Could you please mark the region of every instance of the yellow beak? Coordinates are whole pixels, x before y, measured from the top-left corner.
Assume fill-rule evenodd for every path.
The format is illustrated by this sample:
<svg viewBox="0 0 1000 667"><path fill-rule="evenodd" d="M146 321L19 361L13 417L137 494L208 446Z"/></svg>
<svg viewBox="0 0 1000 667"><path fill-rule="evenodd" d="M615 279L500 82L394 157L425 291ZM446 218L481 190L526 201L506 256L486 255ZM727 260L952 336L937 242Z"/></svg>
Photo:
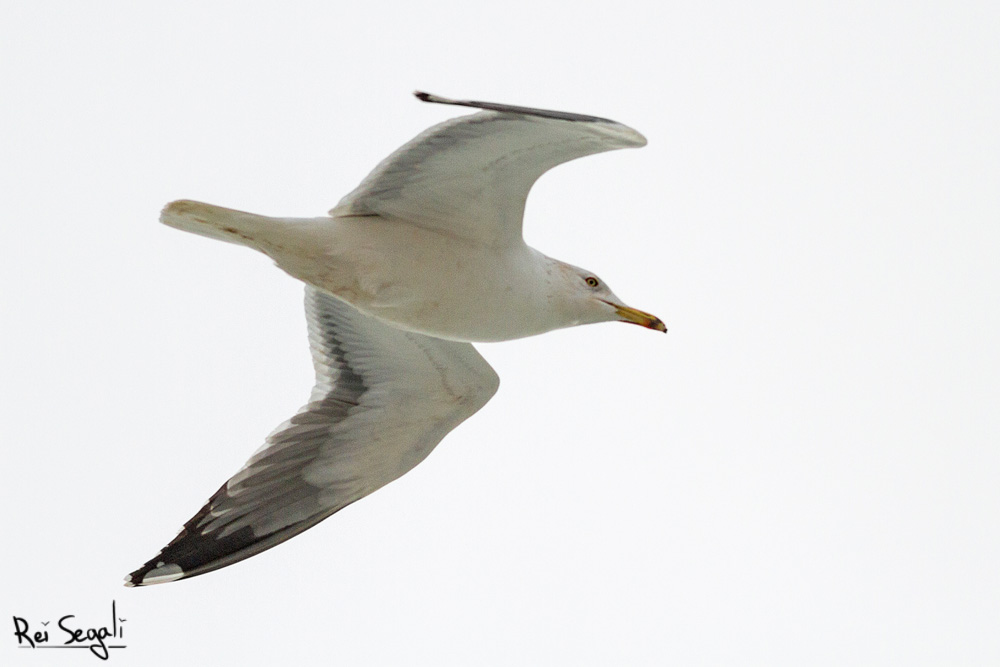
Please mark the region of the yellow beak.
<svg viewBox="0 0 1000 667"><path fill-rule="evenodd" d="M618 316L622 318L622 321L633 323L648 328L666 333L667 329L662 320L648 313L629 307L606 302L614 307Z"/></svg>

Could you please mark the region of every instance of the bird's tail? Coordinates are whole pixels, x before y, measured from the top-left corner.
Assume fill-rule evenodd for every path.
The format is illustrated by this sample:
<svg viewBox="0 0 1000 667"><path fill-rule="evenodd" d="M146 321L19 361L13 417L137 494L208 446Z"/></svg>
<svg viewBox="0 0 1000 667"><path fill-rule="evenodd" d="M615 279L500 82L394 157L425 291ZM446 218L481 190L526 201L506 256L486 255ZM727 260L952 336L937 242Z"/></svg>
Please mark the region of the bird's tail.
<svg viewBox="0 0 1000 667"><path fill-rule="evenodd" d="M169 226L218 240L244 245L263 251L261 243L277 221L268 217L189 200L178 200L167 205L161 212L160 221Z"/></svg>

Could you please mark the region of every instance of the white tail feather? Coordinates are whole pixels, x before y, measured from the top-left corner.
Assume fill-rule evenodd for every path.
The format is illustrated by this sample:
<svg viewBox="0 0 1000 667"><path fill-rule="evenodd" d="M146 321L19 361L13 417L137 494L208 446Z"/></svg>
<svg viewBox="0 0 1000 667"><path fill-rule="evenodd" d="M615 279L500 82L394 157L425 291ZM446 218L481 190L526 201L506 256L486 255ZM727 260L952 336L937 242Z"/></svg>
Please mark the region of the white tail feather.
<svg viewBox="0 0 1000 667"><path fill-rule="evenodd" d="M243 245L262 250L260 243L269 227L273 227L274 220L268 217L189 200L179 200L169 203L161 212L160 221L168 226L222 241Z"/></svg>

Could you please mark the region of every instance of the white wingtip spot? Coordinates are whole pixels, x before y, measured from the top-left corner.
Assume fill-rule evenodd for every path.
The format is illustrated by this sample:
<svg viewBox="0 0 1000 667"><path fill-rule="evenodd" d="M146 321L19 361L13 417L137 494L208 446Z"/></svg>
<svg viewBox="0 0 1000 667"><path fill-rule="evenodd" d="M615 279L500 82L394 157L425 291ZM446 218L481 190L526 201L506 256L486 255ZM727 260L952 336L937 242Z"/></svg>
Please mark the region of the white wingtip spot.
<svg viewBox="0 0 1000 667"><path fill-rule="evenodd" d="M140 583L143 585L150 585L170 582L183 578L184 572L179 565L171 563L157 567L146 574Z"/></svg>

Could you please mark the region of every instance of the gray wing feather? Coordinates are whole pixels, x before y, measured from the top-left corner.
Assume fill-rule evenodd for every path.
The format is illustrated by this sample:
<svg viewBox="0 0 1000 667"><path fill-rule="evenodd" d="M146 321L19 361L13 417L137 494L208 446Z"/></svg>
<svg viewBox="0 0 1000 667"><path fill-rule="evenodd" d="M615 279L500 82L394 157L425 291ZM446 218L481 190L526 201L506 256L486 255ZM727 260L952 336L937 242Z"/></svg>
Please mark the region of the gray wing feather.
<svg viewBox="0 0 1000 667"><path fill-rule="evenodd" d="M240 471L230 478L186 525L176 539L126 580L132 586L176 580L215 570L261 552L309 528L340 509L396 479L422 461L447 433L482 407L496 391L499 378L469 343L452 342L395 329L312 287L306 287L306 308L316 381L310 400L297 414L274 431Z"/></svg>
<svg viewBox="0 0 1000 667"><path fill-rule="evenodd" d="M416 95L426 101L478 108L484 111L443 122L426 130L382 161L356 189L343 198L330 214L334 216L357 216L376 215L399 219L488 243L520 241L524 203L533 184L545 172L559 164L588 155L621 148L645 146L646 139L631 128L604 118L485 102L449 100L421 92Z"/></svg>

